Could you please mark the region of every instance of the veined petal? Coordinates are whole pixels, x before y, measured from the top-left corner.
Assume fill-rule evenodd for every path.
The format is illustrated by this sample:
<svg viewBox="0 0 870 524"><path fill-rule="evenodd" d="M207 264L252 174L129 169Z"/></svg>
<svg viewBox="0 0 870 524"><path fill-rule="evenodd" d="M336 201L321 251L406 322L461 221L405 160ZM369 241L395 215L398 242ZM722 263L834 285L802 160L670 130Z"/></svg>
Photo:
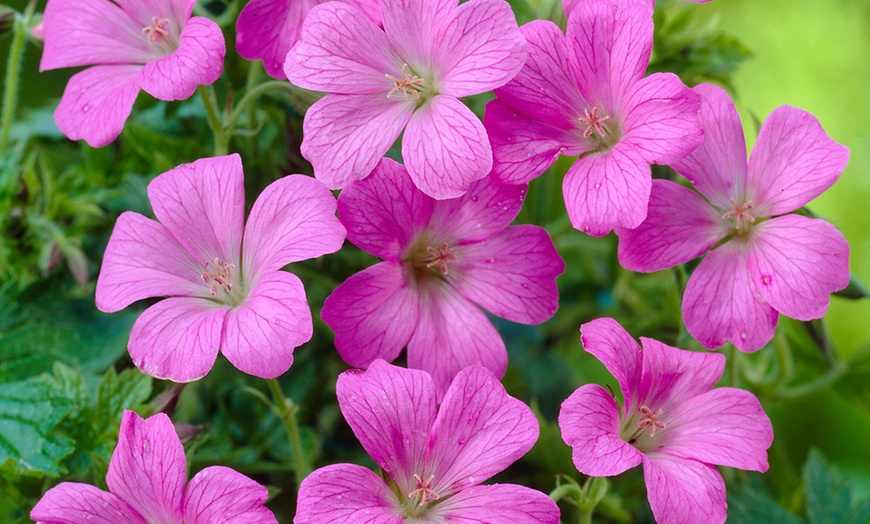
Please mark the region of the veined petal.
<svg viewBox="0 0 870 524"><path fill-rule="evenodd" d="M669 415L667 428L661 432L661 452L687 459L693 459L703 463L720 465L763 472L768 469L767 450L773 441L773 429L770 421L756 397L747 391L734 388L719 388L696 396L688 400Z"/></svg>
<svg viewBox="0 0 870 524"><path fill-rule="evenodd" d="M730 341L741 351L751 352L760 349L772 339L777 321L778 314L754 288L750 276L745 246L739 244L735 239L708 253L690 277L683 297L682 312L685 324L689 333L708 349L715 349Z"/></svg>
<svg viewBox="0 0 870 524"><path fill-rule="evenodd" d="M150 25L152 17L156 15L159 18L166 18L170 20L170 25L175 24L182 26L190 17L196 0L113 0L133 19L142 26Z"/></svg>
<svg viewBox="0 0 870 524"><path fill-rule="evenodd" d="M380 5L384 28L387 37L399 56L415 70L426 68L437 68L442 43L439 38L444 28L456 23L458 0L381 0Z"/></svg>
<svg viewBox="0 0 870 524"><path fill-rule="evenodd" d="M457 97L467 96L485 92L501 86L511 80L523 66L527 55L525 39L518 29L517 23L510 5L502 0L474 0L461 5L456 11L456 21L443 29L439 36L440 48L441 92Z"/></svg>
<svg viewBox="0 0 870 524"><path fill-rule="evenodd" d="M408 486L415 471L419 470L423 463L429 433L436 418L437 406L435 386L430 375L423 371L392 366L381 360L375 360L366 371L354 370L346 371L338 377L336 388L339 405L343 415L364 448L376 463L384 469L399 485L402 490Z"/></svg>
<svg viewBox="0 0 870 524"><path fill-rule="evenodd" d="M180 383L197 380L206 375L213 365L218 352L226 309L205 299L192 297L188 298L169 298L152 305L141 314L132 327L128 349L133 362L144 374L160 379L167 379Z"/></svg>
<svg viewBox="0 0 870 524"><path fill-rule="evenodd" d="M325 300L321 314L323 320L335 333L335 346L342 358L351 366L365 368L378 358L389 362L397 358L410 339L419 319L419 299L414 290L414 286L402 263L388 261L379 263L353 275L335 289Z"/></svg>
<svg viewBox="0 0 870 524"><path fill-rule="evenodd" d="M155 215L183 248L194 258L199 257L201 263L210 262L216 257L229 264L238 266L243 231L244 201L243 173L240 155L234 154L228 156L200 159L188 164L184 164L157 177L148 185L148 193Z"/></svg>
<svg viewBox="0 0 870 524"><path fill-rule="evenodd" d="M407 355L409 367L424 370L432 375L438 392L438 399L442 397L458 372L471 365L478 365L488 368L498 377L503 376L507 366L507 353L502 339L484 313L476 306L461 296L446 282L433 279L419 288L420 298L420 321L409 342Z"/></svg>
<svg viewBox="0 0 870 524"><path fill-rule="evenodd" d="M47 491L32 510L29 518L39 524L116 524L120 522L132 524L146 524L145 520L132 508L125 502L115 495L101 490L91 485L71 482L62 482Z"/></svg>
<svg viewBox="0 0 870 524"><path fill-rule="evenodd" d="M269 75L278 79L286 78L283 68L287 54L301 37L302 25L307 13L306 5L302 2L289 2L285 0L251 0L239 14L236 26L236 47L239 55L248 60L262 59L264 67Z"/></svg>
<svg viewBox="0 0 870 524"><path fill-rule="evenodd" d="M391 46L384 32L358 9L342 2L326 2L312 8L304 22L301 40L286 57L284 72L291 83L307 89L344 94L365 94L387 96L395 83L386 76L397 74L402 64L396 64Z"/></svg>
<svg viewBox="0 0 870 524"><path fill-rule="evenodd" d="M226 52L226 48L223 34L216 23L204 17L192 17L184 26L179 37L179 47L171 54L147 63L139 76L138 81L141 88L156 98L169 101L188 99L195 91L197 86L211 84L219 78L223 70L223 63Z"/></svg>
<svg viewBox="0 0 870 524"><path fill-rule="evenodd" d="M830 293L844 288L848 285L850 278L848 263L850 246L841 233L832 225L822 219L813 219L797 215L786 215L763 222L754 228L748 256L749 274L754 288L777 311L789 317L805 321L823 317L828 307Z"/></svg>
<svg viewBox="0 0 870 524"><path fill-rule="evenodd" d="M299 488L297 511L293 521L298 524L402 524L401 508L394 494L383 480L370 470L356 464L334 464L316 470L304 479Z"/></svg>
<svg viewBox="0 0 870 524"><path fill-rule="evenodd" d="M581 343L585 351L596 357L616 379L624 398L624 406L628 407L637 402L637 391L640 381L642 366L642 358L641 347L621 325L612 318L599 318L584 324L580 327L581 337Z"/></svg>
<svg viewBox="0 0 870 524"><path fill-rule="evenodd" d="M119 216L107 245L96 287L96 305L103 312L116 312L141 299L160 296L190 296L195 294L201 285L198 273L201 269L178 244L163 225L134 212L125 212Z"/></svg>
<svg viewBox="0 0 870 524"><path fill-rule="evenodd" d="M651 185L650 167L629 144L619 143L610 150L582 157L568 170L563 183L563 193L568 214L572 224L576 229L594 236L603 236L616 227L631 229L640 225L646 217Z"/></svg>
<svg viewBox="0 0 870 524"><path fill-rule="evenodd" d="M618 253L620 264L627 269L634 271L650 272L672 267L692 260L705 253L724 237L726 232L721 226L719 218L714 208L693 191L668 180L652 180L647 218L635 229L618 229L619 240Z"/></svg>
<svg viewBox="0 0 870 524"><path fill-rule="evenodd" d="M772 112L764 122L749 160L748 187L747 191L754 194L755 210L762 216L779 215L793 211L819 196L835 183L848 163L849 149L837 143L826 134L818 121L812 114L792 106L781 106Z"/></svg>
<svg viewBox="0 0 870 524"><path fill-rule="evenodd" d="M408 123L402 142L402 150L408 171L416 186L426 194L436 199L454 198L462 195L468 190L471 183L486 176L492 168L492 150L483 125L471 110L454 97L447 95L438 95L413 113Z"/></svg>
<svg viewBox="0 0 870 524"><path fill-rule="evenodd" d="M470 366L459 372L444 395L440 410L429 435L429 444L423 476L434 475L433 483L434 489L442 497L482 482L501 471L524 455L534 445L539 433L539 424L531 409L522 402L508 395L498 378L488 369L478 366Z"/></svg>
<svg viewBox="0 0 870 524"><path fill-rule="evenodd" d="M438 201L434 202L430 226L435 236L446 239L451 244L458 242L464 244L485 240L502 232L518 216L527 191L527 186L502 183L493 177L488 176L473 183L465 194L458 198Z"/></svg>
<svg viewBox="0 0 870 524"><path fill-rule="evenodd" d="M721 353L695 352L679 349L649 338L641 337L642 349L642 373L637 385L637 397L634 402L635 408L644 405L654 411L663 410L662 418L669 417L673 410L701 394L705 393L713 387L723 374L726 359Z"/></svg>
<svg viewBox="0 0 870 524"><path fill-rule="evenodd" d="M644 478L652 511L657 522L666 522L670 524L694 524L700 522L711 524L723 524L726 519L726 510L725 483L715 467L692 460L677 459L657 454L644 460Z"/></svg>
<svg viewBox="0 0 870 524"><path fill-rule="evenodd" d="M274 182L264 189L254 204L245 227L242 256L247 282L256 282L260 275L279 270L287 264L320 256L338 251L343 243L346 235L345 229L335 215L336 199L324 184L310 177L301 175L288 175Z"/></svg>
<svg viewBox="0 0 870 524"><path fill-rule="evenodd" d="M338 199L338 213L341 221L347 229L348 240L358 247L380 258L391 260L399 260L416 235L429 225L434 201L415 187L405 167L391 159L383 158L370 176L362 180L351 183L343 190Z"/></svg>
<svg viewBox="0 0 870 524"><path fill-rule="evenodd" d="M274 514L263 505L268 497L268 490L258 483L233 469L221 466L211 466L200 471L190 481L184 494L184 524L211 524L219 522L223 524L278 524Z"/></svg>
<svg viewBox="0 0 870 524"><path fill-rule="evenodd" d="M596 384L587 384L579 388L562 403L558 421L563 441L572 448L572 460L580 473L593 476L611 476L619 474L640 464L643 458L642 452L619 438L620 413L612 395Z"/></svg>
<svg viewBox="0 0 870 524"><path fill-rule="evenodd" d="M227 312L221 342L221 351L234 366L243 372L263 378L275 378L286 372L292 364L294 349L309 340L314 332L311 313L302 283L295 275L280 270L261 276L250 291L244 304Z"/></svg>
<svg viewBox="0 0 870 524"><path fill-rule="evenodd" d="M457 247L457 260L451 264L451 272L445 277L463 297L479 305L491 313L514 322L529 324L541 323L552 317L558 308L559 295L555 278L564 271L565 265L558 253L548 233L541 227L530 225L511 226L498 234L482 241Z"/></svg>
<svg viewBox="0 0 870 524"><path fill-rule="evenodd" d="M729 95L720 87L709 84L697 85L693 90L701 96L700 118L704 131L704 142L686 157L671 164L674 169L688 179L699 191L722 209L731 209L734 205L730 199L741 199L745 196L746 186L747 160L745 139L739 116L735 106Z"/></svg>
<svg viewBox="0 0 870 524"><path fill-rule="evenodd" d="M331 189L341 189L352 180L359 180L367 177L396 140L411 118L413 107L403 100L389 99L385 94L365 95L344 95L335 94L325 96L310 107L305 116L303 124L304 139L301 149L302 155L313 164L315 176Z"/></svg>
<svg viewBox="0 0 870 524"><path fill-rule="evenodd" d="M129 116L139 91L136 79L141 69L140 65L106 65L91 67L72 76L69 81L59 104L54 113L54 119L59 129L71 140L83 139L93 147L102 147L114 141L122 131L125 121Z"/></svg>
<svg viewBox="0 0 870 524"><path fill-rule="evenodd" d="M186 479L186 460L183 447L171 421L164 413L158 413L144 420L133 411L125 410L121 422L118 443L113 453L106 478L106 482L111 492L129 504L149 522L183 522L182 500Z"/></svg>
<svg viewBox="0 0 870 524"><path fill-rule="evenodd" d="M551 498L542 492L524 486L509 484L495 484L463 490L432 508L429 516L439 522L448 522L452 524L477 524L498 522L520 524L558 524L560 515L559 508Z"/></svg>

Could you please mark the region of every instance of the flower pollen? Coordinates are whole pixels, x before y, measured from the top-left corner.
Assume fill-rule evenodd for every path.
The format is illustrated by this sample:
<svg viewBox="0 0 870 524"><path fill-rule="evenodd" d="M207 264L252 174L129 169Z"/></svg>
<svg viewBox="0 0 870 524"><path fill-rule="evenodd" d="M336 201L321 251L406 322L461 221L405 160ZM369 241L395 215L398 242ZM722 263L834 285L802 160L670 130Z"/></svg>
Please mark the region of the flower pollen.
<svg viewBox="0 0 870 524"><path fill-rule="evenodd" d="M394 82L395 84L392 90L387 94L387 98L392 99L394 94L401 92L404 98L408 103L420 99L420 91L424 84L424 79L417 76L412 73L408 64L406 63L402 65L401 74L401 79L389 74L385 74L386 78ZM414 100L410 99L412 95Z"/></svg>
<svg viewBox="0 0 870 524"><path fill-rule="evenodd" d="M210 262L203 263L203 271L201 277L205 283L209 284L210 292L212 296L216 296L216 285L222 285L227 293L231 292L233 286L229 270L235 268L235 264L229 264L215 257L214 262L214 271L209 271Z"/></svg>
<svg viewBox="0 0 870 524"><path fill-rule="evenodd" d="M665 423L658 420L658 418L661 414L663 410L659 409L654 412L648 407L644 405L639 408L640 413L645 416L638 423L638 430L649 426L649 436L654 438L656 429L663 429L666 427Z"/></svg>
<svg viewBox="0 0 870 524"><path fill-rule="evenodd" d="M142 29L143 34L145 34L149 43L152 44L156 44L161 39L169 34L168 29L169 21L166 17L158 20L156 16L152 16L151 22L151 26L147 26Z"/></svg>
<svg viewBox="0 0 870 524"><path fill-rule="evenodd" d="M723 219L727 220L733 217L734 221L735 229L741 229L741 222L743 221L751 223L755 221L755 218L749 212L754 208L751 200L739 205L737 204L736 200L732 198L731 201L734 207L734 209L722 215Z"/></svg>
<svg viewBox="0 0 870 524"><path fill-rule="evenodd" d="M413 477L417 484L417 488L412 491L407 496L412 499L419 497L419 506L422 506L431 501L438 500L441 496L430 487L434 479L434 475L430 475L424 482L421 476L415 473Z"/></svg>
<svg viewBox="0 0 870 524"><path fill-rule="evenodd" d="M430 269L437 266L442 275L446 276L448 273L448 261L456 260L456 255L450 251L446 242L441 244L441 246L437 248L429 246L427 249L428 256L424 260L425 266Z"/></svg>
<svg viewBox="0 0 870 524"><path fill-rule="evenodd" d="M609 120L610 116L598 116L598 107L593 107L591 111L587 108L584 110L585 116L578 119L581 124L586 124L586 127L583 133L583 138L588 138L592 135L593 131L598 134L599 137L603 138L607 135L605 128L601 125L604 121Z"/></svg>

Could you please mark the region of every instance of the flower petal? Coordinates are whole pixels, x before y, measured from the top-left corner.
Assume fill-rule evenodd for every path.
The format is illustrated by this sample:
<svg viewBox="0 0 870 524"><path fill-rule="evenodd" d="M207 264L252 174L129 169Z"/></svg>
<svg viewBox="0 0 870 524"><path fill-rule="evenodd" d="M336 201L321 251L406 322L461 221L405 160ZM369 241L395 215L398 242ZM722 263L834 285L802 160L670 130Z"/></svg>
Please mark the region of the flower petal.
<svg viewBox="0 0 870 524"><path fill-rule="evenodd" d="M169 18L170 28L174 25L182 26L190 17L196 0L112 0L116 3L141 27L151 25L151 18L157 14L157 18ZM143 31L140 28L139 35L143 35Z"/></svg>
<svg viewBox="0 0 870 524"><path fill-rule="evenodd" d="M439 39L444 27L448 27L456 23L458 0L381 0L380 4L384 30L392 46L400 57L415 70L419 70L423 67L437 67L439 52L443 43Z"/></svg>
<svg viewBox="0 0 870 524"><path fill-rule="evenodd" d="M670 524L693 524L701 522L709 524L723 524L726 519L726 510L725 483L715 467L691 460L675 459L658 454L644 460L644 478L648 493L648 497L653 514L657 522L666 522Z"/></svg>
<svg viewBox="0 0 870 524"><path fill-rule="evenodd" d="M438 522L448 522L452 524L475 524L497 522L523 524L558 524L560 515L559 508L551 498L542 492L523 486L511 484L495 484L463 490L432 508L430 517L439 519Z"/></svg>
<svg viewBox="0 0 870 524"><path fill-rule="evenodd" d="M206 299L193 298L169 298L152 305L141 314L132 327L128 349L133 362L144 374L160 379L167 379L180 383L197 380L206 375L213 365L219 348L226 309Z"/></svg>
<svg viewBox="0 0 870 524"><path fill-rule="evenodd" d="M186 483L186 460L183 447L171 421L167 415L158 413L144 420L133 411L125 410L121 422L117 447L113 452L105 482L112 493L132 506L149 522L181 522L183 517L182 506L183 491Z"/></svg>
<svg viewBox="0 0 870 524"><path fill-rule="evenodd" d="M619 434L620 417L619 410L612 395L596 384L587 384L579 388L562 403L558 421L563 441L572 448L572 458L575 466L582 474L594 476L611 476L619 474L640 464L643 458L642 453L635 447L620 439Z"/></svg>
<svg viewBox="0 0 870 524"><path fill-rule="evenodd" d="M304 479L299 488L297 511L293 521L298 524L403 524L401 509L394 494L383 480L370 470L356 464L333 464L316 470Z"/></svg>
<svg viewBox="0 0 870 524"><path fill-rule="evenodd" d="M286 372L292 364L294 349L309 340L314 332L311 313L302 283L294 274L276 271L260 277L243 304L227 312L221 342L221 351L234 366L243 372L263 378L275 378Z"/></svg>
<svg viewBox="0 0 870 524"><path fill-rule="evenodd" d="M243 244L243 264L248 282L256 282L260 275L276 271L288 264L338 251L343 243L346 235L345 229L335 215L336 199L323 183L305 175L288 175L274 182L265 188L254 203L245 228Z"/></svg>
<svg viewBox="0 0 870 524"><path fill-rule="evenodd" d="M342 95L334 94L325 96L310 107L305 116L303 124L304 139L301 148L302 155L314 166L314 175L331 189L340 189L351 181L362 179L368 176L398 137L411 117L412 107L404 101L390 99L383 95Z"/></svg>
<svg viewBox="0 0 870 524"><path fill-rule="evenodd" d="M429 434L436 417L437 405L435 386L427 373L414 369L406 369L391 365L381 360L375 360L366 371L352 370L340 374L335 387L341 412L364 448L376 463L392 477L403 491L422 464Z"/></svg>
<svg viewBox="0 0 870 524"><path fill-rule="evenodd" d="M456 243L466 244L487 239L503 231L516 217L519 213L527 191L527 186L502 183L493 177L488 176L473 183L465 194L458 198L438 201L434 204L429 226L434 236L443 239L452 245Z"/></svg>
<svg viewBox="0 0 870 524"><path fill-rule="evenodd" d="M630 406L636 403L637 390L640 382L642 359L641 347L621 325L612 318L600 318L581 325L581 343L585 351L596 357L616 379L623 394L625 406Z"/></svg>
<svg viewBox="0 0 870 524"><path fill-rule="evenodd" d="M226 48L223 34L216 23L204 17L192 17L185 25L179 37L179 47L171 54L146 64L138 79L140 87L149 94L161 100L183 100L192 96L199 85L209 85L216 81L222 73Z"/></svg>
<svg viewBox="0 0 870 524"><path fill-rule="evenodd" d="M749 160L748 191L755 191L755 208L760 216L778 215L794 211L820 195L834 184L847 165L849 157L848 148L835 142L826 134L818 121L812 114L792 106L781 106L772 112L764 122Z"/></svg>
<svg viewBox="0 0 870 524"><path fill-rule="evenodd" d="M715 349L730 341L741 351L751 352L760 349L772 339L778 316L777 312L754 290L750 276L745 248L733 240L712 251L703 259L689 279L683 298L682 312L687 331L708 349Z"/></svg>
<svg viewBox="0 0 870 524"><path fill-rule="evenodd" d="M754 228L754 234L748 258L750 278L755 289L777 311L789 317L805 321L823 317L828 307L830 293L843 289L850 283L849 262L849 244L840 232L826 221L795 215L786 215L763 222Z"/></svg>
<svg viewBox="0 0 870 524"><path fill-rule="evenodd" d="M219 466L211 466L200 471L191 479L186 489L184 499L184 524L210 524L218 522L225 524L278 524L272 512L263 506L269 494L266 488L244 475L230 468Z"/></svg>
<svg viewBox="0 0 870 524"><path fill-rule="evenodd" d="M201 285L199 278L201 269L178 244L163 225L134 212L125 212L119 216L105 251L96 287L96 306L103 312L116 312L141 299L160 296L190 296L198 292Z"/></svg>
<svg viewBox="0 0 870 524"><path fill-rule="evenodd" d="M402 150L408 171L416 186L426 194L436 199L441 199L457 197L467 192L471 183L486 176L492 168L492 151L484 126L470 109L455 98L447 95L439 95L415 111L408 123L402 142Z"/></svg>
<svg viewBox="0 0 870 524"><path fill-rule="evenodd" d="M335 346L342 358L351 366L365 368L378 358L391 362L397 358L410 339L419 319L419 300L414 290L414 285L400 263L387 261L379 263L353 275L340 285L325 300L321 314L322 319L335 333Z"/></svg>
<svg viewBox="0 0 870 524"><path fill-rule="evenodd" d="M91 67L72 76L69 81L59 104L54 113L55 122L62 133L72 140L84 139L91 147L102 147L114 141L120 134L131 111L139 91L136 79L141 69L139 65L109 65Z"/></svg>
<svg viewBox="0 0 870 524"><path fill-rule="evenodd" d="M236 47L239 55L250 61L261 59L268 74L277 79L286 78L283 68L287 54L301 37L302 25L307 13L306 4L302 2L288 2L284 0L251 0L239 14L236 26Z"/></svg>
<svg viewBox="0 0 870 524"><path fill-rule="evenodd" d="M118 497L114 495L87 484L68 482L63 482L48 490L31 511L30 519L41 524L116 524L120 522L132 524L146 524L145 520L125 502Z"/></svg>
<svg viewBox="0 0 870 524"><path fill-rule="evenodd" d="M608 151L588 155L577 160L567 173L563 183L563 193L568 214L572 224L576 229L594 236L602 236L615 228L634 228L640 225L646 217L651 185L650 167L630 145L621 143Z"/></svg>
<svg viewBox="0 0 870 524"><path fill-rule="evenodd" d="M497 235L475 243L463 245L457 248L457 260L451 264L451 271L446 277L460 294L493 314L511 321L526 324L538 324L552 317L558 308L559 295L555 278L564 272L565 265L558 253L548 233L542 228L530 224L509 227Z"/></svg>
<svg viewBox="0 0 870 524"><path fill-rule="evenodd" d="M721 353L696 352L679 349L649 338L641 337L642 348L642 371L637 390L637 397L633 407L645 405L652 410L662 410L664 419L675 409L697 396L707 392L718 382L724 372L725 358Z"/></svg>

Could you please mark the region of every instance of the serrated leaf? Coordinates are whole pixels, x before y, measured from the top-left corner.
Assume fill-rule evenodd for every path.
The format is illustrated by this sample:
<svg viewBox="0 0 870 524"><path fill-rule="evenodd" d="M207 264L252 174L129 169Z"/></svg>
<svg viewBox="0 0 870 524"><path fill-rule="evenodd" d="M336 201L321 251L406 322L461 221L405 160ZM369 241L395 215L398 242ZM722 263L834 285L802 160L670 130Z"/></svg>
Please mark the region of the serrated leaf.
<svg viewBox="0 0 870 524"><path fill-rule="evenodd" d="M151 395L152 387L152 378L143 374L136 369L125 369L119 376L114 369L110 368L106 373L98 387L96 403L94 414L97 433L102 434L108 431L116 431L124 409L130 409L146 402Z"/></svg>
<svg viewBox="0 0 870 524"><path fill-rule="evenodd" d="M728 497L728 524L804 524L803 519L791 514L757 486L749 485L734 489L729 488Z"/></svg>
<svg viewBox="0 0 870 524"><path fill-rule="evenodd" d="M840 524L856 522L852 502L851 487L841 479L838 474L818 450L812 449L809 453L804 469L803 475L806 494L806 513L811 524ZM860 523L865 524L866 520Z"/></svg>

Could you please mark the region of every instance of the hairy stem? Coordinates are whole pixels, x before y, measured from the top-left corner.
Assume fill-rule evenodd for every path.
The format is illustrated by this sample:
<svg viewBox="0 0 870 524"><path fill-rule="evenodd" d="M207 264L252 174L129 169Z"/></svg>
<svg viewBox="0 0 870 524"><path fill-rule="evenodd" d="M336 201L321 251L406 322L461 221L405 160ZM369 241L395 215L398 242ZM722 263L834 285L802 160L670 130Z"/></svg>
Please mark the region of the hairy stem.
<svg viewBox="0 0 870 524"><path fill-rule="evenodd" d="M215 156L227 155L231 133L228 133L221 124L216 97L212 86L199 85L198 91L203 101L206 112L208 124L212 132L214 139L214 148Z"/></svg>
<svg viewBox="0 0 870 524"><path fill-rule="evenodd" d="M5 154L8 148L10 131L17 104L17 98L20 79L20 72L24 54L26 40L29 24L35 8L35 0L31 0L27 6L23 17L16 16L13 32L13 38L9 53L4 85L2 119L0 123L0 155Z"/></svg>
<svg viewBox="0 0 870 524"><path fill-rule="evenodd" d="M280 417L285 426L294 459L295 469L297 484L301 484L302 480L309 475L311 471L301 443L300 435L296 417L299 408L292 400L285 397L276 378L268 381L271 393Z"/></svg>

